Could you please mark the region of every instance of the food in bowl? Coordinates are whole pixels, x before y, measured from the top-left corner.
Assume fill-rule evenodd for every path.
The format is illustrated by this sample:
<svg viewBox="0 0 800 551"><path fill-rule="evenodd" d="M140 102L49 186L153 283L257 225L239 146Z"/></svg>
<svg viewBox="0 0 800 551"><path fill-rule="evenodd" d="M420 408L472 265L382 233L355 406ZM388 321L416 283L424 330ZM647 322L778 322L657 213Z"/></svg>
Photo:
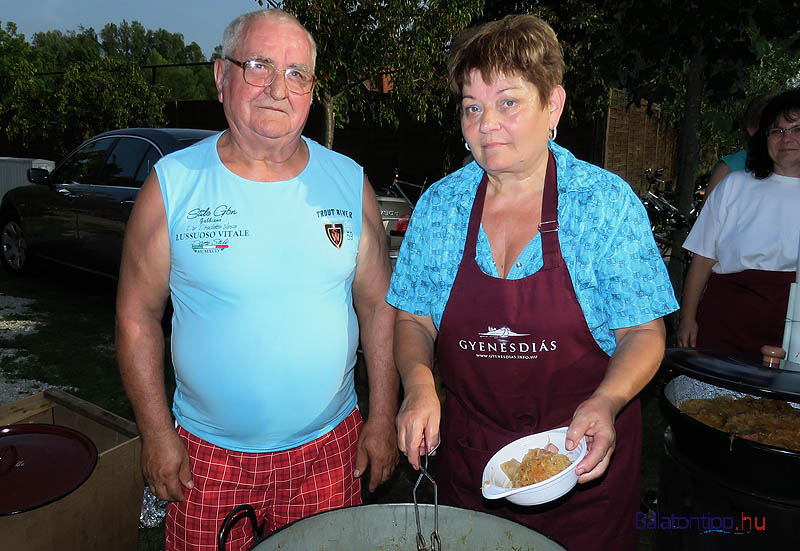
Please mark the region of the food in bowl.
<svg viewBox="0 0 800 551"><path fill-rule="evenodd" d="M585 436L581 438L573 450L566 450L566 434L569 427L565 426L520 438L508 444L496 452L484 467L480 492L487 499L506 499L515 504L522 505L537 505L557 499L567 493L576 485L578 477L575 468L584 458L588 450ZM570 464L555 475L534 484L513 488L511 481L501 466L513 459L524 458L529 451L536 448L547 449L552 444L566 456Z"/></svg>
<svg viewBox="0 0 800 551"><path fill-rule="evenodd" d="M570 459L565 455L560 453L556 445L550 444L545 448L533 448L528 450L521 462L514 458L501 464L501 468L511 482L511 488L517 488L530 485L544 481L556 475L571 465Z"/></svg>
<svg viewBox="0 0 800 551"><path fill-rule="evenodd" d="M764 444L792 450L800 451L800 410L783 401L748 396L737 398L724 395L706 399L690 399L680 403L679 408L685 414L705 424L724 432Z"/></svg>

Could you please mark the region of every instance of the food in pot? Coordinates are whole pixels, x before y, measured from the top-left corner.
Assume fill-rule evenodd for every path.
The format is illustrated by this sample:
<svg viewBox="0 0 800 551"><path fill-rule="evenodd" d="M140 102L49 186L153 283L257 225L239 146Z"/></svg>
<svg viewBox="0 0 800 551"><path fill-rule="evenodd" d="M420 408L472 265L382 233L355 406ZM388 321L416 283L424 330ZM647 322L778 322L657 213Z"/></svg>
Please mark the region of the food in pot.
<svg viewBox="0 0 800 551"><path fill-rule="evenodd" d="M555 445L549 444L546 449L536 448L530 449L523 458L522 462L512 459L501 464L501 468L511 481L512 488L517 488L541 482L559 473L568 467L572 463L567 456L559 453Z"/></svg>
<svg viewBox="0 0 800 551"><path fill-rule="evenodd" d="M746 396L739 398L728 396L719 396L709 399L692 399L682 402L679 407L682 412L703 423L727 433L768 445L800 451L800 410L783 401Z"/></svg>

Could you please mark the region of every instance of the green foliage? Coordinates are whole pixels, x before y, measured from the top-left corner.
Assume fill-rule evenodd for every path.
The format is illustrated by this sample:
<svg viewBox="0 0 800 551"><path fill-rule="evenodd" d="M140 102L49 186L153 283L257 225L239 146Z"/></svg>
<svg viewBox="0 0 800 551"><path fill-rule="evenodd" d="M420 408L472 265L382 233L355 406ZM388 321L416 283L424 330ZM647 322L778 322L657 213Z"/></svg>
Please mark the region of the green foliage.
<svg viewBox="0 0 800 551"><path fill-rule="evenodd" d="M104 26L100 33L101 42L103 51L107 56L136 62L142 65L149 63L149 59L153 52L157 51L167 63L175 64L206 61L199 46L195 42L185 45L183 34L179 33L173 33L161 28L154 31L145 29L138 21L129 22L124 21L118 25L111 23Z"/></svg>
<svg viewBox="0 0 800 551"><path fill-rule="evenodd" d="M5 100L10 96L18 72L32 72L31 60L33 56L30 46L22 34L17 33L17 26L12 22L7 22L4 29L0 24L0 128L6 128L11 117Z"/></svg>
<svg viewBox="0 0 800 551"><path fill-rule="evenodd" d="M482 12L483 0L428 0L417 2L400 0L283 0L280 7L296 16L314 36L318 46L316 74L319 78L315 93L318 99L336 111L336 121L340 126L346 122L350 113L357 113L378 124L396 124L401 116L407 115L422 122L430 118L441 122L445 114L450 115L445 66L450 40ZM374 92L382 78L391 80L391 90L383 95ZM332 143L333 128L329 128L326 143ZM277 5L269 0L260 4Z"/></svg>
<svg viewBox="0 0 800 551"><path fill-rule="evenodd" d="M212 99L216 97L216 89L211 66L195 66L193 67L168 67L160 68L155 71L155 83L163 87L167 98L171 100L199 100ZM170 62L155 49L154 49L146 60L146 65L166 65Z"/></svg>
<svg viewBox="0 0 800 551"><path fill-rule="evenodd" d="M8 137L29 150L47 153L48 157L60 157L92 135L115 128L134 126L163 126L166 122L162 111L163 89L148 82L139 66L134 63L105 58L92 63L75 63L60 77L50 77L56 81L46 85L43 79L34 77L32 64L21 64L10 100L11 121L7 129Z"/></svg>
<svg viewBox="0 0 800 551"><path fill-rule="evenodd" d="M3 154L36 155L52 158L62 155L87 137L104 130L128 126L160 126L166 123L162 110L165 99L215 99L216 91L210 66L169 67L152 71L144 72L138 65L197 63L206 61L199 46L193 42L187 46L181 34L159 29L155 31L147 30L138 22L123 21L120 25L108 24L98 34L91 28L63 32L56 30L36 33L30 45L13 22L8 22L0 28L0 145ZM36 73L61 73L49 76Z"/></svg>
<svg viewBox="0 0 800 551"><path fill-rule="evenodd" d="M69 31L63 33L57 30L35 33L33 37L32 45L37 57L38 69L43 72L60 71L72 63L89 63L99 60L102 55L102 51L95 32L92 28L86 29L79 26L79 32Z"/></svg>
<svg viewBox="0 0 800 551"><path fill-rule="evenodd" d="M613 48L613 43L609 38L612 33L611 21L600 3L588 0L545 1L528 0L487 0L482 21L496 20L510 14L530 13L544 19L555 31L563 50L565 63L564 86L567 92L567 102L566 107L568 119L574 123L585 122L585 118L603 118L608 107L610 82L609 71L602 70L603 65L612 65L616 54Z"/></svg>

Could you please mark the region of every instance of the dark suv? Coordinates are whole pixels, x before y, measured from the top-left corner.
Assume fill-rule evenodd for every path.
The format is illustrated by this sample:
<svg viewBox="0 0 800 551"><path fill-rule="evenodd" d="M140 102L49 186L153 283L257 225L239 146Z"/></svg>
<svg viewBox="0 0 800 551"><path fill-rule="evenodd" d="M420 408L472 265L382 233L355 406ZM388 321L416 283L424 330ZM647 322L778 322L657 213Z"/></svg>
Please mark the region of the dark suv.
<svg viewBox="0 0 800 551"><path fill-rule="evenodd" d="M44 169L28 169L28 178L33 184L12 189L6 193L0 206L0 261L12 272L24 272L34 255L83 269L116 277L118 272L125 226L140 187L158 159L167 154L185 147L214 134L214 131L191 129L158 129L138 128L109 131L89 139L72 152L49 173Z"/></svg>

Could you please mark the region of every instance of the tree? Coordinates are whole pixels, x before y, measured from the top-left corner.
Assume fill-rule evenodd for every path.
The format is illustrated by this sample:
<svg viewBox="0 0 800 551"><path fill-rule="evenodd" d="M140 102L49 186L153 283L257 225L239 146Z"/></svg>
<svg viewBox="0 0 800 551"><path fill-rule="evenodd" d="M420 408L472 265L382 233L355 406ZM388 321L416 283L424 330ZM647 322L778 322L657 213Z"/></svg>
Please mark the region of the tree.
<svg viewBox="0 0 800 551"><path fill-rule="evenodd" d="M49 158L62 156L82 141L93 135L107 130L132 126L163 126L166 122L163 113L163 89L148 83L141 69L134 63L105 58L92 63L74 63L63 75L56 77L51 90L41 78L35 78L33 64L25 63L17 75L9 102L10 122L6 130L10 139L17 141L32 154L43 155Z"/></svg>
<svg viewBox="0 0 800 551"><path fill-rule="evenodd" d="M194 42L186 46L182 33L173 33L161 28L154 31L145 29L138 21L131 22L123 21L120 25L108 24L101 29L102 48L108 57L134 61L142 65L162 65L205 62L206 60L199 45ZM171 100L213 99L217 97L211 66L195 66L193 67L166 67L155 71L155 82L164 85L167 91L167 98Z"/></svg>
<svg viewBox="0 0 800 551"><path fill-rule="evenodd" d="M34 58L30 46L23 35L18 33L15 23L7 22L4 29L0 24L0 126L5 127L7 123L4 117L4 98L9 97L17 74L23 64L28 63Z"/></svg>
<svg viewBox="0 0 800 551"><path fill-rule="evenodd" d="M488 0L486 15L493 19L511 10L537 12L553 25L564 47L567 66L565 80L589 103L612 86L622 88L633 103L659 104L679 128L677 189L679 209L686 215L690 209L701 156L701 137L719 139L722 127L731 136L731 124L751 95L786 87L788 78L797 74L800 37L796 22L800 7L798 0L771 0L759 3L746 0L676 2L672 0L607 0L593 4L584 0L518 0L511 2ZM680 228L673 235L673 252L670 271L678 296L682 289L683 243L688 230Z"/></svg>
<svg viewBox="0 0 800 551"><path fill-rule="evenodd" d="M482 12L483 0L423 0L415 3L404 0L269 0L257 0L259 4L279 7L295 15L313 35L318 44L316 97L322 102L325 114L325 146L332 147L336 123L343 124L351 112L360 113L379 123L398 123L398 113L405 112L422 123L429 117L440 121L448 104L445 66L450 40ZM390 90L379 101L367 86L388 82Z"/></svg>
<svg viewBox="0 0 800 551"><path fill-rule="evenodd" d="M155 83L164 86L166 97L171 100L203 100L216 98L216 89L210 67L169 67L159 68L155 73ZM160 54L159 49L153 49L146 61L147 65L166 65L171 62Z"/></svg>
<svg viewBox="0 0 800 551"><path fill-rule="evenodd" d="M100 33L101 42L103 50L108 57L132 61L141 64L145 64L152 49L152 44L147 31L141 23L135 20L129 24L125 19L118 25L111 23L104 26Z"/></svg>
<svg viewBox="0 0 800 551"><path fill-rule="evenodd" d="M703 106L730 103L732 99L745 98L748 72L758 65L768 42L782 50L797 51L800 41L795 15L800 13L800 3L796 0L776 0L758 3L745 0L730 0L722 6L715 2L673 2L669 0L652 0L645 4L632 0L606 1L606 7L614 22L614 42L618 51L619 80L635 100L643 98L672 107L679 125L677 189L679 209L686 214L691 206L699 161ZM680 296L682 289L683 242L688 232L687 228L677 228L673 236L673 255L669 267L676 293Z"/></svg>
<svg viewBox="0 0 800 551"><path fill-rule="evenodd" d="M101 59L102 52L95 31L91 28L86 29L79 26L79 32L69 31L63 33L57 30L35 33L32 42L33 49L37 57L39 70L44 72L61 71L69 65L76 62L91 63Z"/></svg>
<svg viewBox="0 0 800 551"><path fill-rule="evenodd" d="M582 113L584 117L602 117L608 108L609 90L615 70L606 68L613 67L615 53L611 39L611 22L601 3L589 0L487 0L481 21L492 21L508 15L529 13L544 19L555 31L564 52L564 86L567 91L566 109L570 120L577 122L576 111Z"/></svg>

